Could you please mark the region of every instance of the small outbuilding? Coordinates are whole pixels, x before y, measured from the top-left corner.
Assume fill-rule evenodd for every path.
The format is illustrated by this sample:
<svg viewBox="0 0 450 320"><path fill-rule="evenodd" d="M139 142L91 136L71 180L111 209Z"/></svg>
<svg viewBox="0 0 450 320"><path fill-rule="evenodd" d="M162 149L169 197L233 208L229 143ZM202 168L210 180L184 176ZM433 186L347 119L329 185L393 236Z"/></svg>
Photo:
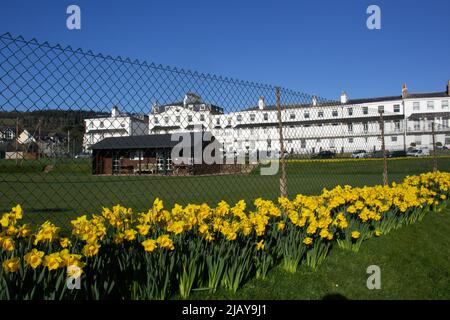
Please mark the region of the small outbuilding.
<svg viewBox="0 0 450 320"><path fill-rule="evenodd" d="M184 154L180 152L175 153L176 158L172 159L174 146L179 146L181 138L174 138L175 134L162 134L116 137L112 137L106 138L92 146L92 173L95 175L142 174L155 175L194 175L219 173L221 169L221 164L206 164L202 158L203 152L208 144L215 142L215 138L208 132L190 132L188 133L181 133L184 139L190 139L190 154ZM207 133L209 138L202 139Z"/></svg>

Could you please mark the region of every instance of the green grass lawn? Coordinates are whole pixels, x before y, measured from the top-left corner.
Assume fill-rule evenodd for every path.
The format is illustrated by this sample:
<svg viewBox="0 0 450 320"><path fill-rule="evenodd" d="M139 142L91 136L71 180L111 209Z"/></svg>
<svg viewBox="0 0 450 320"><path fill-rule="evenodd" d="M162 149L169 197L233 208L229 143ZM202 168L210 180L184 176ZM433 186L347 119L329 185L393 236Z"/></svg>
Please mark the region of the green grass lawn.
<svg viewBox="0 0 450 320"><path fill-rule="evenodd" d="M257 196L275 200L279 194L279 176L261 176L258 169L248 175L225 175L180 177L160 176L91 176L89 160L83 159L65 159L53 163L49 160L27 161L17 167L14 160L0 160L0 210L6 211L19 202L22 205L28 218L38 223L48 219L61 224L66 224L70 218L80 214L98 213L102 207L120 204L139 210L148 210L156 196L164 200L166 206L171 206L175 203L181 204L206 202L213 206L223 199L232 204L243 198L250 205ZM357 186L381 184L383 164L381 160L354 161L349 160L341 162L289 162L287 166L288 194L292 197L299 193L310 194L318 194L324 188L331 188L339 184L346 184ZM389 181L400 181L407 175L415 174L432 170L432 158L411 159L389 160ZM450 158L439 158L439 170L450 171ZM49 173L42 173L43 166L54 163L54 170Z"/></svg>
<svg viewBox="0 0 450 320"><path fill-rule="evenodd" d="M441 213L431 213L421 222L402 228L382 237L370 239L364 242L359 252L355 253L335 248L316 272L303 265L295 274L288 274L279 267L272 269L265 280L258 280L254 279L245 284L243 288L234 294L224 290L220 290L213 294L198 291L193 293L189 299L446 299L450 299L450 248L449 244L450 226L450 208ZM381 290L369 290L366 286L366 282L369 275L366 271L369 265L378 265L381 270Z"/></svg>

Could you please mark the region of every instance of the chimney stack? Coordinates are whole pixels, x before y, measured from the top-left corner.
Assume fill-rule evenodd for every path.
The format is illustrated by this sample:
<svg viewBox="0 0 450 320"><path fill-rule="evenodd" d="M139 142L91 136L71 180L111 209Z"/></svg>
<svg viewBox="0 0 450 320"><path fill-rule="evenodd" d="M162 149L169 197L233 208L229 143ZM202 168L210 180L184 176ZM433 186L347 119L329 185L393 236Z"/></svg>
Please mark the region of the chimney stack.
<svg viewBox="0 0 450 320"><path fill-rule="evenodd" d="M265 108L265 103L264 98L265 97L261 96L258 101L258 107L261 111L262 110Z"/></svg>
<svg viewBox="0 0 450 320"><path fill-rule="evenodd" d="M344 104L348 102L348 96L346 92L344 90L341 94L340 100L341 98L341 104Z"/></svg>
<svg viewBox="0 0 450 320"><path fill-rule="evenodd" d="M405 82L402 86L402 98L406 98L408 95L408 91L406 83Z"/></svg>
<svg viewBox="0 0 450 320"><path fill-rule="evenodd" d="M447 87L447 95L449 95L450 97L450 80L448 80Z"/></svg>
<svg viewBox="0 0 450 320"><path fill-rule="evenodd" d="M317 98L314 94L314 96L312 96L312 104L313 106L317 106Z"/></svg>
<svg viewBox="0 0 450 320"><path fill-rule="evenodd" d="M117 117L121 114L120 113L117 106L113 106L111 114L112 117Z"/></svg>

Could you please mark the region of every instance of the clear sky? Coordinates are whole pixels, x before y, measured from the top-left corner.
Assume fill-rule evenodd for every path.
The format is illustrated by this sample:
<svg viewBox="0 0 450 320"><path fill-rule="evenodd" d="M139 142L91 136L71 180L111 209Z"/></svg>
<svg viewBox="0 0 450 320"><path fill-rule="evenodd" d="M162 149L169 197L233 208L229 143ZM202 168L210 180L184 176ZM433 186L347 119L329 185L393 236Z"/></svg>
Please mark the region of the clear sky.
<svg viewBox="0 0 450 320"><path fill-rule="evenodd" d="M281 86L331 99L337 99L342 90L346 90L351 98L369 97L401 94L401 84L407 82L410 92L443 91L450 76L450 0L378 0L374 1L358 0L291 0L146 0L111 1L89 0L42 0L38 1L0 0L0 35L6 32L55 44L59 43L112 55L118 55L236 78ZM67 30L66 25L66 7L75 3L81 7L81 30ZM381 9L381 30L370 30L366 28L367 6L377 4Z"/></svg>

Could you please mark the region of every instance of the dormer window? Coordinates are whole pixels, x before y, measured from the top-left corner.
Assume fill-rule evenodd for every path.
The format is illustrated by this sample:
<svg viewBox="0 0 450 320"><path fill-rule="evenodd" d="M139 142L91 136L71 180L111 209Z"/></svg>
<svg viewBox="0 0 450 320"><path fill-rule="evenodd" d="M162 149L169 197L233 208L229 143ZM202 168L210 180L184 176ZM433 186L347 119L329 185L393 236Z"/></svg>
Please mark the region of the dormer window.
<svg viewBox="0 0 450 320"><path fill-rule="evenodd" d="M203 105L200 105L200 110L203 111L205 110L205 104L201 104Z"/></svg>

